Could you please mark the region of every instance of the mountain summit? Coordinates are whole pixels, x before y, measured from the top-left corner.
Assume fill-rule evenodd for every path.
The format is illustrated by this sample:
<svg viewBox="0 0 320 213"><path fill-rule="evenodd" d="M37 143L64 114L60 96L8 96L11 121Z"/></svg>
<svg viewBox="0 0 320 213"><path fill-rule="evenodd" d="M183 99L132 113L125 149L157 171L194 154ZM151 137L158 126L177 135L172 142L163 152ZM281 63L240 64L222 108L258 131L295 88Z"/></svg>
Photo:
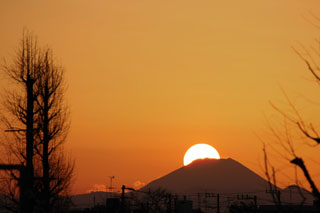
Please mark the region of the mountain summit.
<svg viewBox="0 0 320 213"><path fill-rule="evenodd" d="M222 193L235 193L252 192L265 191L268 185L267 181L249 169L238 162L230 158L226 159L199 159L186 166L180 168L166 175L147 184L143 189L147 189L164 188L173 193L186 194L208 191L212 191Z"/></svg>

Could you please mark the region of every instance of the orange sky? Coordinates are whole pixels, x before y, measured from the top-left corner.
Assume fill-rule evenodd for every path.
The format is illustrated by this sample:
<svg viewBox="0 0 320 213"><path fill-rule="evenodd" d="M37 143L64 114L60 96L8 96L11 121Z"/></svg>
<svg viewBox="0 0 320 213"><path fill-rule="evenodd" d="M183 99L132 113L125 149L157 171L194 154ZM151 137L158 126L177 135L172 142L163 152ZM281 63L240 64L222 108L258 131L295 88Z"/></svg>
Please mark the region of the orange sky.
<svg viewBox="0 0 320 213"><path fill-rule="evenodd" d="M86 192L96 184L109 184L108 176L115 175L114 184L119 189L122 184L133 186L136 181L146 183L182 166L184 153L194 143L207 143L215 147L223 158L230 157L242 163L259 174L262 174L262 146L256 134L264 137L265 121L264 114L268 115L274 113L267 101L280 102L284 99L279 86L283 87L297 102L301 99L301 94L316 101L316 86L310 81L311 77L304 65L290 47L298 41L310 46L315 38L319 38L319 31L305 20L311 18L310 11L320 15L320 2L316 0L226 0L160 0L113 0L87 1L83 0L21 1L1 0L0 5L0 57L10 59L18 45L24 26L33 31L38 37L41 44L49 44L67 71L66 76L69 86L67 96L71 111L72 124L67 146L68 150L76 160L76 179L73 192L78 193ZM300 106L310 116L319 113L305 103ZM306 152L310 157L317 155L310 150ZM315 172L316 179L320 186L319 173ZM318 171L318 163L310 167ZM283 177L282 184L291 183Z"/></svg>

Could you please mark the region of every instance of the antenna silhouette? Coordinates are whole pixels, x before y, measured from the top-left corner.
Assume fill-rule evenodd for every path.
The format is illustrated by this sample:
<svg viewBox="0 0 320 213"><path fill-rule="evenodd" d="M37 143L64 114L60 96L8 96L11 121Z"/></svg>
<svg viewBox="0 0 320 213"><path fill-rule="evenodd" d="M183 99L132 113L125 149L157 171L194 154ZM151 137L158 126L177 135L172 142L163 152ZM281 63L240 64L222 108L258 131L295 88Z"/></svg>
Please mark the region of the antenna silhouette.
<svg viewBox="0 0 320 213"><path fill-rule="evenodd" d="M109 176L110 180L110 185L109 189L111 193L113 193L112 180L116 177L114 176Z"/></svg>

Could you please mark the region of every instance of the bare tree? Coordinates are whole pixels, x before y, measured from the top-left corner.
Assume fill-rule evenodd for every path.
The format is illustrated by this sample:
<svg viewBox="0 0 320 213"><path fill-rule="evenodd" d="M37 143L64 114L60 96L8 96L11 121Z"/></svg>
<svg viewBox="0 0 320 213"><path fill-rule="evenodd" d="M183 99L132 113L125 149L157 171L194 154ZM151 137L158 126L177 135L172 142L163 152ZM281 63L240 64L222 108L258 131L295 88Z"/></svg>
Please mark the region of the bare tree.
<svg viewBox="0 0 320 213"><path fill-rule="evenodd" d="M36 86L39 93L37 100L37 107L39 108L38 125L39 123L38 140L39 144L36 146L36 150L41 159L42 165L42 180L41 195L44 212L50 212L52 207L54 207L58 197L61 193L70 187L70 181L72 177L74 165L69 159L65 159L62 146L66 139L69 127L68 112L64 99L65 82L64 81L64 71L62 67L58 66L53 57L52 51L50 49L46 49L44 53L43 66L41 77Z"/></svg>
<svg viewBox="0 0 320 213"><path fill-rule="evenodd" d="M295 105L290 99L288 95L283 91L284 96L286 100L287 106L289 107L286 111L271 102L271 106L275 109L283 119L283 123L281 125L281 130L277 129L276 124L269 124L269 128L275 140L271 147L273 146L273 151L277 152L281 157L285 159L301 171L310 187L318 207L320 207L320 193L307 167L303 158L297 152L296 143L297 137L293 137L293 130L301 138L307 139L313 144L307 143L313 147L320 145L320 136L312 123L307 123ZM304 45L300 44L292 49L303 61L318 85L320 84L320 69L319 64L320 54L320 50L315 47L307 48ZM266 164L265 169L267 172L267 154L264 146L265 164ZM297 173L295 173L296 182L298 183L297 177ZM320 41L317 39L317 45L319 45ZM275 181L275 176L273 180Z"/></svg>
<svg viewBox="0 0 320 213"><path fill-rule="evenodd" d="M169 213L171 210L171 203L174 199L172 195L165 189L161 188L158 188L154 189L150 189L147 191L141 191L137 190L131 194L133 202L136 207L142 211L147 212L153 212L155 213L168 211Z"/></svg>
<svg viewBox="0 0 320 213"><path fill-rule="evenodd" d="M10 198L20 204L22 211L31 212L35 210L43 212L51 212L55 207L57 203L61 203L60 199L62 195L67 195L73 175L74 162L69 158L65 157L64 153L63 144L68 133L69 125L67 106L64 101L65 84L64 79L64 70L55 62L52 52L49 48L42 48L38 47L36 38L30 32L24 32L20 47L17 52L17 55L10 66L6 65L3 67L5 72L14 85L13 89L7 91L3 104L7 111L0 117L8 130L13 135L6 137L7 141L3 142L8 156L8 163L20 164L25 172L20 172L20 176L15 172L7 172L7 178L13 178L15 181L15 187L7 188L7 193L17 191L17 186L20 186L20 200L17 200L16 193L11 193Z"/></svg>
<svg viewBox="0 0 320 213"><path fill-rule="evenodd" d="M275 167L268 161L268 157L265 144L263 144L264 163L265 176L266 176L268 183L268 187L267 192L271 194L273 202L274 202L276 206L280 209L281 207L280 190L277 186L276 174Z"/></svg>
<svg viewBox="0 0 320 213"><path fill-rule="evenodd" d="M8 129L8 130L13 132L15 136L16 142L15 144L9 144L8 149L15 157L16 163L22 164L26 169L20 174L20 187L26 189L20 192L25 194L21 195L20 205L22 210L28 212L33 212L35 201L35 194L33 186L34 184L34 145L35 133L37 129L35 122L36 113L35 104L38 95L35 89L35 85L38 81L41 68L41 54L36 41L31 34L24 33L22 40L15 59L11 66L5 66L4 70L13 82L19 87L19 91L12 91L7 93L5 104L7 111L10 115L2 118ZM14 175L12 176L16 179L19 179ZM23 176L23 181L21 178Z"/></svg>

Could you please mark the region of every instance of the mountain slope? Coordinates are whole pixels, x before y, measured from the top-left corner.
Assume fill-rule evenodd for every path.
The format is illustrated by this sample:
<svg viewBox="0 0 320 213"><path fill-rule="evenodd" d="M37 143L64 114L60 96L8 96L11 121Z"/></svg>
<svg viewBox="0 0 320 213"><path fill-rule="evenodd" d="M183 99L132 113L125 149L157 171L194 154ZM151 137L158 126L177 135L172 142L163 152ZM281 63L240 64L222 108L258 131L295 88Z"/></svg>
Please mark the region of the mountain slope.
<svg viewBox="0 0 320 213"><path fill-rule="evenodd" d="M249 192L266 191L268 182L262 178L238 162L230 158L228 159L210 159L198 160L188 165L174 171L158 179L153 181L144 187L143 189L147 189L164 188L171 192L180 194L189 193L194 193L208 191L213 191L221 193L238 193Z"/></svg>

